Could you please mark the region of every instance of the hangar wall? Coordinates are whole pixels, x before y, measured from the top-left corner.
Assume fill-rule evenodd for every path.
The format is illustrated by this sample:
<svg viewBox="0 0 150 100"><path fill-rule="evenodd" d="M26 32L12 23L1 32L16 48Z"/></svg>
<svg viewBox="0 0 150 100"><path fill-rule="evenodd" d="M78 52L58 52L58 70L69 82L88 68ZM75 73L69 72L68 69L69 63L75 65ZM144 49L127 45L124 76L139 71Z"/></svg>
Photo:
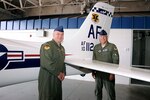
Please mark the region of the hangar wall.
<svg viewBox="0 0 150 100"><path fill-rule="evenodd" d="M72 29L73 27L73 29L80 28L81 25L85 19L85 17L67 17L65 18L54 18L38 19L29 19L17 20L1 21L0 22L0 30L24 30L41 29L53 29L59 25L60 26L61 24L64 28L68 29ZM119 28L132 29L150 29L150 16L132 16L128 17L114 17L113 19L111 28L117 28L121 29Z"/></svg>
<svg viewBox="0 0 150 100"><path fill-rule="evenodd" d="M119 52L120 59L119 63L120 67L128 67L128 68L132 66L132 43L133 45L132 41L133 33L132 29L111 29L110 32L109 41L115 44L116 44L117 47ZM128 84L126 85L130 84L130 78L120 76L116 75L116 83L119 84Z"/></svg>

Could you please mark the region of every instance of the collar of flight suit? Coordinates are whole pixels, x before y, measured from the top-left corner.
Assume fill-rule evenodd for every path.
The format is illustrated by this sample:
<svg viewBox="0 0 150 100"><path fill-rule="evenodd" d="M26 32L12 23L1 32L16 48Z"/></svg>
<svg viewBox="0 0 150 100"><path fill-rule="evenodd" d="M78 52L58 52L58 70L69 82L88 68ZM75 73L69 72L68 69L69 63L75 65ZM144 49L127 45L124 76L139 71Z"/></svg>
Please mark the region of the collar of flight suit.
<svg viewBox="0 0 150 100"><path fill-rule="evenodd" d="M101 43L100 42L100 47L103 49L109 45L109 42L107 42L103 48Z"/></svg>
<svg viewBox="0 0 150 100"><path fill-rule="evenodd" d="M57 47L61 48L62 47L61 43L60 46L58 45L54 39L52 39L52 41Z"/></svg>

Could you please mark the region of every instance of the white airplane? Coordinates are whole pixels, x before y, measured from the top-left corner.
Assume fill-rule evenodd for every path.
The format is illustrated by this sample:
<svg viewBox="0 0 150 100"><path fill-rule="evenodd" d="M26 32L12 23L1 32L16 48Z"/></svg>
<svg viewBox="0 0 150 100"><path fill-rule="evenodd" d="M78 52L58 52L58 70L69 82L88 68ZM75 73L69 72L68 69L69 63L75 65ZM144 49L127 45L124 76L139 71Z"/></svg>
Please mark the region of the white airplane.
<svg viewBox="0 0 150 100"><path fill-rule="evenodd" d="M114 11L114 7L108 4L100 2L99 2L94 5L94 6L82 25L78 31L74 29L65 29L65 38L63 44L66 50L66 58L65 62L67 66L67 75L71 75L80 74L91 72L91 70L94 70L101 71L123 76L137 79L145 81L150 82L150 71L138 68L134 68L130 66L124 66L120 64L119 65L101 62L92 60L92 51L94 47L95 44L99 43L98 38L98 34L99 34L101 30L105 30L108 34L109 33L112 20L113 13ZM40 56L39 51L41 44L52 39L52 36L53 30L44 29L42 30L20 30L16 31L10 30L0 31L0 86L4 86L17 83L29 81L37 79L40 65ZM77 31L77 33L73 32Z"/></svg>

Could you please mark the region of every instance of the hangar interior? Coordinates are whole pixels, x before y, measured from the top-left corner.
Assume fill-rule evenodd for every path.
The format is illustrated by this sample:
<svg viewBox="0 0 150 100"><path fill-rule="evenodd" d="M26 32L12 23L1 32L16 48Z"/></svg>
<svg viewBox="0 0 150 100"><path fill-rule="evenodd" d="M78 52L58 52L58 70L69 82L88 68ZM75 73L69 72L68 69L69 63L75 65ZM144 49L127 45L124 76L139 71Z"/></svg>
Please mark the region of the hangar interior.
<svg viewBox="0 0 150 100"><path fill-rule="evenodd" d="M59 25L63 25L65 29L66 28L79 28L94 4L99 1L108 3L114 6L115 6L115 12L111 28L115 28L132 29L149 29L150 27L150 6L149 8L150 3L149 0L1 0L0 3L0 29L3 30L21 30L40 29L44 29L44 28L48 29L52 29Z"/></svg>
<svg viewBox="0 0 150 100"><path fill-rule="evenodd" d="M149 0L1 0L0 3L0 29L3 30L20 30L41 29L45 28L52 29L59 25L63 25L65 29L66 28L79 28L86 17L90 10L96 2L100 1L101 2L105 2L115 6L115 12L111 28L115 28L136 29L149 29L150 27L150 6L149 8L150 3Z"/></svg>
<svg viewBox="0 0 150 100"><path fill-rule="evenodd" d="M150 3L149 0L1 0L0 3L0 18L1 20L16 19L26 18L37 17L44 17L48 16L52 17L73 16L86 16L95 3L99 1L108 3L114 6L115 6L115 16L122 16L141 15L150 15L149 13L150 7L149 8Z"/></svg>
<svg viewBox="0 0 150 100"><path fill-rule="evenodd" d="M112 23L111 28L112 29L126 29L133 30L132 33L132 53L131 64L133 67L137 67L140 65L141 68L150 70L150 61L149 63L150 55L150 46L149 48L150 42L150 0L0 0L0 31L4 31L6 30L13 31L24 30L53 29L58 26L62 25L65 29L79 29L89 12L91 8L95 3L99 1L108 3L114 6L115 6L115 12ZM149 87L150 83L133 79L131 79L131 84L141 85L145 85ZM146 94L147 98L143 98L143 97L138 98L139 100L143 99L144 100L148 100L149 97ZM131 91L134 89L131 89L130 93L134 93L137 95L137 91ZM145 91L149 89L149 88L145 87L143 91ZM127 89L126 92L130 92ZM130 99L133 100L132 96ZM79 81L79 85L81 84ZM64 99L67 100L69 99Z"/></svg>
<svg viewBox="0 0 150 100"><path fill-rule="evenodd" d="M95 3L99 1L108 3L114 6L115 6L115 12L112 23L111 28L112 29L133 29L133 52L132 65L135 66L141 65L146 66L148 66L145 68L149 69L149 52L150 50L148 45L150 44L149 32L150 26L150 1L148 0L1 0L0 3L0 30L27 30L48 29L53 29L58 26L62 25L65 29L77 29L81 26L90 10Z"/></svg>

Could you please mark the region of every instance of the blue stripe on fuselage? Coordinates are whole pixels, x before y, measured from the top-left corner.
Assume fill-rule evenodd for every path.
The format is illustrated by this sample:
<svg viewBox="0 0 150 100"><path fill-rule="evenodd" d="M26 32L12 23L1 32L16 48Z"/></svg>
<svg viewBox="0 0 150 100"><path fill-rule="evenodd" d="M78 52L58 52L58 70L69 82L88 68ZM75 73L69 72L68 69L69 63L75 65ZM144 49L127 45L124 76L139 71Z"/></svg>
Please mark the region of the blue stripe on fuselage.
<svg viewBox="0 0 150 100"><path fill-rule="evenodd" d="M24 68L28 68L39 67L40 65L40 59L39 58L35 58L33 59L25 59L25 61L23 62L10 62L8 66L7 65L6 69L15 69Z"/></svg>

